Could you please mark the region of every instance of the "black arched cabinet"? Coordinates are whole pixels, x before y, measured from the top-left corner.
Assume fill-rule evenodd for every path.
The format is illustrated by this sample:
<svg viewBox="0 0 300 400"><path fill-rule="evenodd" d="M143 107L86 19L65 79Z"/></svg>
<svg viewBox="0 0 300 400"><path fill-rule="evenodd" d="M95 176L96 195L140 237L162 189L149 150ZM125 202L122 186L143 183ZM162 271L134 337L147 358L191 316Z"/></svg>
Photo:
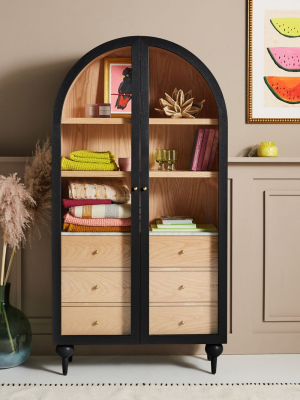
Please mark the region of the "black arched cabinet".
<svg viewBox="0 0 300 400"><path fill-rule="evenodd" d="M227 340L227 116L224 98L216 80L208 68L189 51L171 42L156 38L139 36L120 38L98 46L80 59L69 72L61 85L54 105L52 130L53 160L53 223L53 342L63 362L63 373L67 375L68 363L72 358L75 344L204 344L214 374L218 357L222 352L222 346ZM69 182L107 182L118 179L127 184L131 192L131 232L63 232L63 216L66 212L60 200L68 197ZM104 64L106 58L131 58L132 76L131 118L85 118L85 104L104 102ZM110 151L117 157L131 157L131 171L61 171L61 158L77 150ZM189 162L196 128L219 127L219 152L213 171L189 171ZM155 111L159 106L159 99L166 93L171 95L175 87L186 92L192 89L196 102L206 99L203 109L195 119L185 118L172 119ZM213 237L196 234L156 234L148 227L162 215L190 215L198 223L213 223L219 230ZM179 154L175 172L158 171L155 159L156 148L177 149Z"/></svg>

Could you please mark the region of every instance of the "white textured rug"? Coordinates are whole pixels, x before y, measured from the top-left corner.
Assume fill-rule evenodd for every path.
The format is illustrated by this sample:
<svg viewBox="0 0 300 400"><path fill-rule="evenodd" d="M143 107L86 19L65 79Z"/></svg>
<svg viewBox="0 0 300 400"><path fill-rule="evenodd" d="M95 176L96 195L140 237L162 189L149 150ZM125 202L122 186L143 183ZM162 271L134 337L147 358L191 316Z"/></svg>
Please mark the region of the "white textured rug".
<svg viewBox="0 0 300 400"><path fill-rule="evenodd" d="M89 385L83 384L68 384L40 385L0 385L0 396L1 400L53 400L78 400L100 400L174 400L248 400L295 400L300 400L300 384L223 384L218 385L214 384L143 384L94 384Z"/></svg>

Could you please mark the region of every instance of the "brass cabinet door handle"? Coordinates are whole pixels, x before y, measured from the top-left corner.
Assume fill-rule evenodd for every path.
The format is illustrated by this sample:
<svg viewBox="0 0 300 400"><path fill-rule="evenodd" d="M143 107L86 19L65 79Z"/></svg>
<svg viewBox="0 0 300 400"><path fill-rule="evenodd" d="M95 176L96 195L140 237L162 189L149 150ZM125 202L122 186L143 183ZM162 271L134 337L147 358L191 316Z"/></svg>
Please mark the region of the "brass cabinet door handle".
<svg viewBox="0 0 300 400"><path fill-rule="evenodd" d="M147 187L143 187L142 190L145 191L147 190Z"/></svg>
<svg viewBox="0 0 300 400"><path fill-rule="evenodd" d="M137 191L138 187L133 187L133 190L136 191Z"/></svg>

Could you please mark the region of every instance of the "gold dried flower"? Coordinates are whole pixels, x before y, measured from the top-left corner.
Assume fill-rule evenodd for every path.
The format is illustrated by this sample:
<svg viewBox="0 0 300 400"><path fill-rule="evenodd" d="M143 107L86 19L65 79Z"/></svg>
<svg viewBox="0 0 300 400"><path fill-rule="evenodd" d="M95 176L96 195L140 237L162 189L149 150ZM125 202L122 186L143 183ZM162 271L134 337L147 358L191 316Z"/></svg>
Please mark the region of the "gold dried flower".
<svg viewBox="0 0 300 400"><path fill-rule="evenodd" d="M159 102L162 109L155 108L155 110L172 118L179 118L183 117L188 118L195 118L198 113L202 110L205 100L203 100L199 103L193 103L194 98L192 96L192 90L191 90L185 94L181 89L179 91L176 87L170 97L166 92L165 95L165 99L161 98Z"/></svg>

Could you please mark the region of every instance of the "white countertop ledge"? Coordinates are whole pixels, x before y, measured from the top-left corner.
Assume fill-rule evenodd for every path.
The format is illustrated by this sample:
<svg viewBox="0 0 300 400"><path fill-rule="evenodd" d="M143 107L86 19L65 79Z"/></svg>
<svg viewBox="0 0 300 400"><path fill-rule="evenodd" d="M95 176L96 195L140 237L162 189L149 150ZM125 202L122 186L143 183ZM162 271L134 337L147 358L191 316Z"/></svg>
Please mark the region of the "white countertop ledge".
<svg viewBox="0 0 300 400"><path fill-rule="evenodd" d="M278 163L300 163L300 157L228 157L228 163Z"/></svg>

